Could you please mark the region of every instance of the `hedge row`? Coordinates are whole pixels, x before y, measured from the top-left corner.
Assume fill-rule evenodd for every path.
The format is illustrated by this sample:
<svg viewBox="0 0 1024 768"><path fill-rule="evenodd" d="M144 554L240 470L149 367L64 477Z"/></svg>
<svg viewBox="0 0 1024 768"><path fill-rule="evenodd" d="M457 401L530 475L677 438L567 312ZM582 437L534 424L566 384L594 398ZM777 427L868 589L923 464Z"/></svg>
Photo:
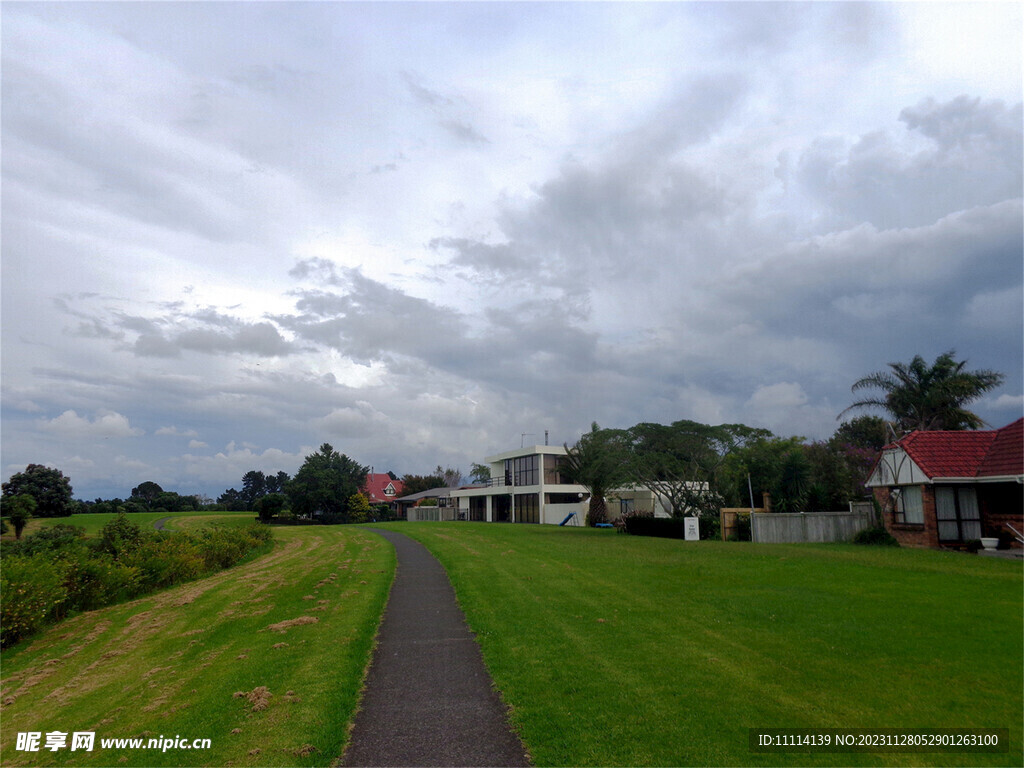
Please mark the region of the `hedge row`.
<svg viewBox="0 0 1024 768"><path fill-rule="evenodd" d="M0 572L0 645L5 647L28 636L47 624L64 618L73 612L106 606L200 577L234 565L250 554L269 546L272 534L268 528L254 525L246 528L211 528L193 532L141 531L136 523L126 520L122 514L106 526L98 539L85 539L83 528L61 524L29 536L19 542L4 542L3 566Z"/></svg>
<svg viewBox="0 0 1024 768"><path fill-rule="evenodd" d="M629 534L645 536L650 536L681 539L685 538L684 520L680 518L660 518L651 516L635 515L624 516L626 530Z"/></svg>

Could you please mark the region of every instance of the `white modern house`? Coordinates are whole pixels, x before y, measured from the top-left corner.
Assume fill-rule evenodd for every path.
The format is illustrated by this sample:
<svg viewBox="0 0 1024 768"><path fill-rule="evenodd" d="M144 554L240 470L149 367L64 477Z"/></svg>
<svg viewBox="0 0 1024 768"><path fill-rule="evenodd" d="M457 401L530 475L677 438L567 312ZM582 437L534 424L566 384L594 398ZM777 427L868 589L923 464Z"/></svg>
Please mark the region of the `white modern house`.
<svg viewBox="0 0 1024 768"><path fill-rule="evenodd" d="M453 519L475 521L583 525L589 505L589 494L583 486L568 481L559 473L567 451L564 446L529 446L488 457L484 461L490 468L490 481L483 485L450 491ZM653 511L656 516L670 516L663 505L650 490L642 488L622 488L609 493L607 499L609 519L614 519L624 512L638 510Z"/></svg>

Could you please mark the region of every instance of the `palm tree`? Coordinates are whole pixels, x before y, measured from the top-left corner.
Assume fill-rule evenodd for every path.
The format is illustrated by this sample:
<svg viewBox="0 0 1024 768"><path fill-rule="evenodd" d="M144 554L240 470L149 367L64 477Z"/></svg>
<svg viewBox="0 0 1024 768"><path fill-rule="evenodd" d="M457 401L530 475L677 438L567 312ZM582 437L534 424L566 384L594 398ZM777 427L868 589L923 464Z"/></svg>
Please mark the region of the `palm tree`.
<svg viewBox="0 0 1024 768"><path fill-rule="evenodd" d="M588 525L593 526L607 521L607 507L605 497L610 490L620 486L629 479L629 456L625 434L622 430L602 429L594 421L590 433L585 433L573 447L566 446L566 454L559 469L560 474L590 491Z"/></svg>
<svg viewBox="0 0 1024 768"><path fill-rule="evenodd" d="M875 372L857 381L851 388L853 392L872 388L882 390L882 395L861 400L851 405L840 414L839 419L851 409L877 407L887 411L895 423L895 427L904 433L916 430L957 430L978 429L986 424L981 418L963 407L1003 383L1004 375L990 370L965 371L966 361L954 361L955 351L951 350L939 356L930 367L921 356L915 356L908 366L902 363L889 363L890 371Z"/></svg>

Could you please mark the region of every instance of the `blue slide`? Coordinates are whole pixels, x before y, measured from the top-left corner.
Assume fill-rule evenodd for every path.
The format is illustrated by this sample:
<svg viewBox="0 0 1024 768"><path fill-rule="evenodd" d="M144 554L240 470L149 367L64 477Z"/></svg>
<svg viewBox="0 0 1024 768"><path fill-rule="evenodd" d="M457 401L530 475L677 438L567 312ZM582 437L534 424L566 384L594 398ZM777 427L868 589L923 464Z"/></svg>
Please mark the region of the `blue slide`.
<svg viewBox="0 0 1024 768"><path fill-rule="evenodd" d="M559 522L559 526L565 526L576 514L577 513L573 512L566 516L566 517L560 524Z"/></svg>

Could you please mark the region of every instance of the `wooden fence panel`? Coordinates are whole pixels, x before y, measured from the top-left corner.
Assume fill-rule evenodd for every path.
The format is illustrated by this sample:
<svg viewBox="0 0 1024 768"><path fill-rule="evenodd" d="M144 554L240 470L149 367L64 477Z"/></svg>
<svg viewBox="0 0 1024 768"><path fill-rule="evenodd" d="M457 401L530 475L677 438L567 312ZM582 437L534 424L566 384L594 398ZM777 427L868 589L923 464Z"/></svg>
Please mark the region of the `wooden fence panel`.
<svg viewBox="0 0 1024 768"><path fill-rule="evenodd" d="M750 507L745 508L720 508L720 522L721 540L727 541L735 528L737 517L749 517L751 512ZM765 507L755 508L753 512L766 512Z"/></svg>
<svg viewBox="0 0 1024 768"><path fill-rule="evenodd" d="M752 517L751 524L753 541L759 543L848 542L860 531L872 525L872 515L866 508L849 512L773 513L755 513Z"/></svg>

